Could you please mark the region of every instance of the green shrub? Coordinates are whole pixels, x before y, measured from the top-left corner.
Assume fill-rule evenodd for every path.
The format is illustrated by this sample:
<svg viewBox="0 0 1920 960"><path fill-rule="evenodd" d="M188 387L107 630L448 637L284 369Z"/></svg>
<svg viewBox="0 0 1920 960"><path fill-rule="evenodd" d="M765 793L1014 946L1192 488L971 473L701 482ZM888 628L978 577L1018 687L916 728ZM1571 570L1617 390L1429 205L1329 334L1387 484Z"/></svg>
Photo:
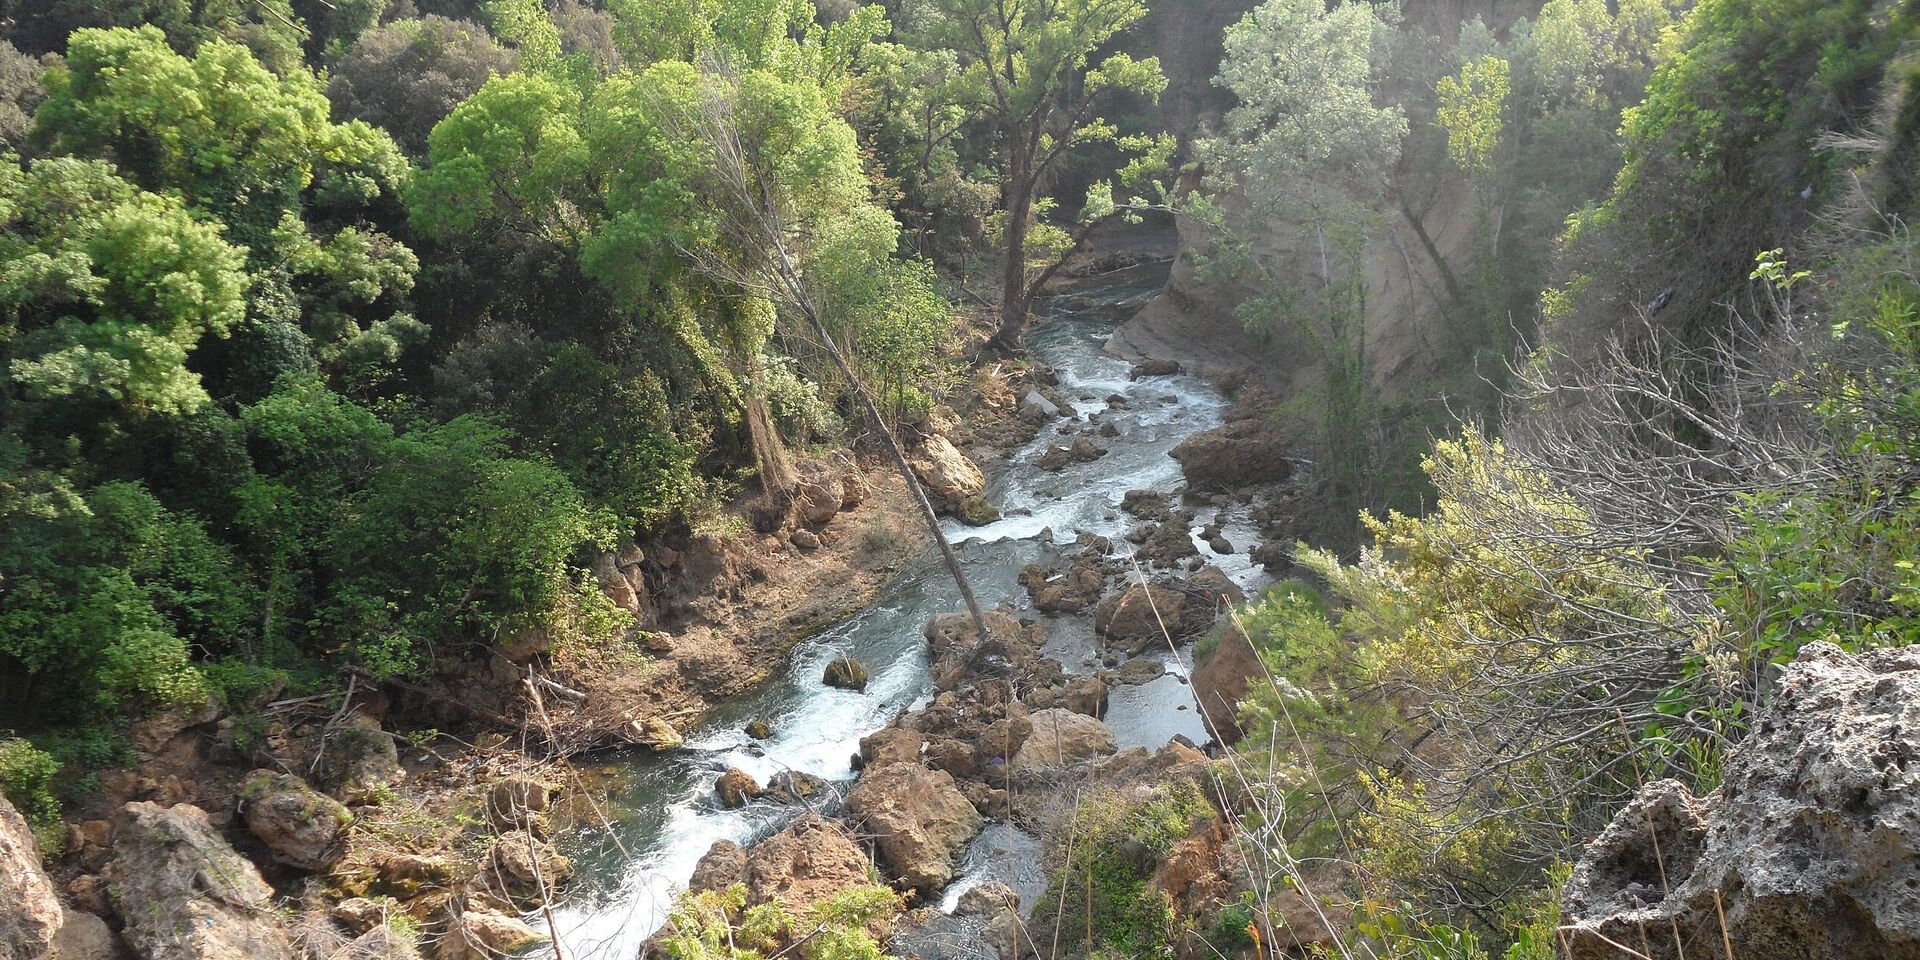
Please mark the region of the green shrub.
<svg viewBox="0 0 1920 960"><path fill-rule="evenodd" d="M61 766L52 755L37 748L26 739L0 739L0 793L19 811L32 829L43 857L51 860L64 850L65 832L60 816L61 807L53 792L53 781Z"/></svg>

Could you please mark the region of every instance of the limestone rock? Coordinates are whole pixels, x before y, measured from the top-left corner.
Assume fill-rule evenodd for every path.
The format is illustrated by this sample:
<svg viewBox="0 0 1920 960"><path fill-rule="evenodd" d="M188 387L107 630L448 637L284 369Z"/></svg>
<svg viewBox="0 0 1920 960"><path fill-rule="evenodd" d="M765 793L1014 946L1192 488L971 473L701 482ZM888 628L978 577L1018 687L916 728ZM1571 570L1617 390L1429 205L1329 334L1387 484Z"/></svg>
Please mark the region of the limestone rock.
<svg viewBox="0 0 1920 960"><path fill-rule="evenodd" d="M124 807L125 822L114 835L115 860L108 867L108 887L117 913L124 920L123 936L144 960L275 960L294 957L293 947L271 908L272 891L256 868L223 840L200 808L184 804L167 807L137 801Z"/></svg>
<svg viewBox="0 0 1920 960"><path fill-rule="evenodd" d="M917 731L896 727L889 727L862 738L860 742L860 757L867 768L882 766L890 763L917 762L924 742L922 735Z"/></svg>
<svg viewBox="0 0 1920 960"><path fill-rule="evenodd" d="M489 787L486 802L486 812L489 822L499 829L526 828L537 824L550 806L553 789L551 785L531 776L515 775L496 782Z"/></svg>
<svg viewBox="0 0 1920 960"><path fill-rule="evenodd" d="M95 914L65 908L63 915L63 922L48 951L40 956L37 960L115 960L119 955L118 941L106 922Z"/></svg>
<svg viewBox="0 0 1920 960"><path fill-rule="evenodd" d="M325 954L325 960L420 960L421 955L412 937L387 926L377 926L362 933L347 943Z"/></svg>
<svg viewBox="0 0 1920 960"><path fill-rule="evenodd" d="M1250 644L1235 626L1223 626L1218 642L1207 652L1197 655L1191 679L1194 698L1203 715L1208 730L1224 744L1233 744L1243 735L1237 721L1237 704L1246 694L1250 681L1264 672L1262 666Z"/></svg>
<svg viewBox="0 0 1920 960"><path fill-rule="evenodd" d="M362 716L337 731L326 743L321 762L322 782L333 796L347 803L365 803L377 796L381 788L402 778L404 774L399 762L397 743L393 736L380 728L378 721Z"/></svg>
<svg viewBox="0 0 1920 960"><path fill-rule="evenodd" d="M631 733L635 742L661 752L677 749L684 744L684 738L666 719L655 717L633 721Z"/></svg>
<svg viewBox="0 0 1920 960"><path fill-rule="evenodd" d="M747 859L745 850L732 841L722 839L715 842L698 862L689 883L690 892L702 892L722 890L735 883L743 883L746 877Z"/></svg>
<svg viewBox="0 0 1920 960"><path fill-rule="evenodd" d="M798 913L849 887L867 883L871 862L841 825L808 812L780 832L753 845L746 853L744 880L750 905L777 901Z"/></svg>
<svg viewBox="0 0 1920 960"><path fill-rule="evenodd" d="M764 792L759 784L748 774L736 768L730 768L721 775L716 782L715 791L723 807L736 808L744 806L751 800L760 796Z"/></svg>
<svg viewBox="0 0 1920 960"><path fill-rule="evenodd" d="M487 856L484 877L493 888L511 897L537 901L545 898L571 870L571 863L550 846L526 830L517 830L497 837Z"/></svg>
<svg viewBox="0 0 1920 960"><path fill-rule="evenodd" d="M4 797L0 797L0 958L35 958L46 952L62 926L62 909L52 882L42 868L40 854L31 830L25 820Z"/></svg>
<svg viewBox="0 0 1920 960"><path fill-rule="evenodd" d="M1852 656L1827 643L1812 643L1787 668L1749 735L1723 762L1721 786L1697 800L1677 781L1649 783L1584 852L1562 894L1562 906L1569 960L1597 960L1619 956L1608 940L1645 945L1655 960L1723 955L1723 935L1741 960L1795 960L1812 957L1920 958L1920 766L1914 733L1920 730L1920 649L1887 649Z"/></svg>
<svg viewBox="0 0 1920 960"><path fill-rule="evenodd" d="M1066 766L1114 752L1115 744L1111 730L1100 720L1081 714L1059 709L1034 711L1030 716L1031 730L1013 758L1012 767L1015 771L1039 770Z"/></svg>
<svg viewBox="0 0 1920 960"><path fill-rule="evenodd" d="M314 790L299 777L266 770L254 770L240 786L245 821L250 831L273 852L276 859L299 870L320 870L332 864L344 851L345 826L352 821L352 814L339 802Z"/></svg>
<svg viewBox="0 0 1920 960"><path fill-rule="evenodd" d="M1119 683L1129 685L1142 685L1154 681L1166 673L1164 662L1148 657L1136 657L1125 662L1116 672Z"/></svg>
<svg viewBox="0 0 1920 960"><path fill-rule="evenodd" d="M548 936L517 918L491 911L470 909L461 913L454 919L435 952L435 960L496 960L500 957L512 955L528 947L548 940Z"/></svg>
<svg viewBox="0 0 1920 960"><path fill-rule="evenodd" d="M1114 649L1130 654L1137 654L1151 647L1166 644L1169 633L1178 640L1188 599L1184 593L1155 584L1133 584L1121 592L1103 599L1095 608L1094 621L1096 630Z"/></svg>
<svg viewBox="0 0 1920 960"><path fill-rule="evenodd" d="M1108 697L1108 687L1100 678L1091 676L1078 676L1070 679L1065 686L1061 704L1065 709L1098 719L1105 715Z"/></svg>
<svg viewBox="0 0 1920 960"><path fill-rule="evenodd" d="M1213 491L1230 490L1251 484L1287 479L1291 472L1287 441L1277 422L1262 418L1248 418L1229 422L1219 427L1191 436L1172 449L1169 455L1179 462L1189 484L1193 489Z"/></svg>
<svg viewBox="0 0 1920 960"><path fill-rule="evenodd" d="M826 666L822 679L827 686L856 691L864 691L870 678L867 668L857 660L844 655L835 658Z"/></svg>
<svg viewBox="0 0 1920 960"><path fill-rule="evenodd" d="M927 897L944 887L955 876L957 856L982 825L982 817L955 784L953 777L944 771L931 771L917 764L896 763L867 770L848 796L848 809L875 837L880 859L904 884Z"/></svg>
<svg viewBox="0 0 1920 960"><path fill-rule="evenodd" d="M956 504L970 497L978 495L984 489L985 479L978 467L943 436L933 435L922 442L909 458L909 464L916 476L931 495L949 504Z"/></svg>
<svg viewBox="0 0 1920 960"><path fill-rule="evenodd" d="M1136 553L1139 560L1144 563L1170 567L1187 558L1197 556L1199 552L1193 542L1191 534L1183 522L1176 518L1154 528Z"/></svg>
<svg viewBox="0 0 1920 960"><path fill-rule="evenodd" d="M1165 494L1157 491L1145 489L1128 490L1123 496L1121 507L1123 511L1139 519L1160 522L1164 522L1172 518L1169 500Z"/></svg>
<svg viewBox="0 0 1920 960"><path fill-rule="evenodd" d="M960 520L967 525L978 527L993 523L1001 518L1001 511L982 496L976 495L963 500L957 505L956 512Z"/></svg>
<svg viewBox="0 0 1920 960"><path fill-rule="evenodd" d="M1063 573L1054 574L1037 564L1030 564L1022 569L1018 579L1025 587L1036 609L1048 613L1076 613L1097 601L1104 588L1105 582L1096 557L1086 556L1075 559Z"/></svg>
<svg viewBox="0 0 1920 960"><path fill-rule="evenodd" d="M794 517L800 524L817 525L828 523L841 509L846 497L845 487L837 471L827 464L817 460L804 459L794 463L796 482L792 491L792 506Z"/></svg>
<svg viewBox="0 0 1920 960"><path fill-rule="evenodd" d="M1174 375L1181 372L1181 365L1177 360L1163 359L1148 359L1136 364L1130 369L1129 380L1137 380L1147 377L1154 377Z"/></svg>
<svg viewBox="0 0 1920 960"><path fill-rule="evenodd" d="M786 804L809 804L812 798L825 794L831 786L825 779L800 771L784 770L774 774L766 785L765 795L776 802Z"/></svg>
<svg viewBox="0 0 1920 960"><path fill-rule="evenodd" d="M811 552L819 549L822 544L819 535L810 530L804 529L797 529L788 534L788 541L794 548L803 552Z"/></svg>

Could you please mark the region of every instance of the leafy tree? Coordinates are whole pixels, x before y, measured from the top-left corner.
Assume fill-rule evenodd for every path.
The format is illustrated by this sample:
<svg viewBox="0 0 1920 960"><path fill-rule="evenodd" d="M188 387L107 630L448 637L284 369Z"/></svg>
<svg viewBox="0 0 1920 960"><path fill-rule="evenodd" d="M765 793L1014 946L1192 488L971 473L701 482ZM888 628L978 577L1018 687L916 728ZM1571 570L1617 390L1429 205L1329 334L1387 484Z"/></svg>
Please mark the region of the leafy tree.
<svg viewBox="0 0 1920 960"><path fill-rule="evenodd" d="M0 150L18 150L23 146L30 129L32 113L45 95L39 79L52 57L36 58L23 53L11 43L0 39Z"/></svg>
<svg viewBox="0 0 1920 960"><path fill-rule="evenodd" d="M208 41L219 39L241 44L276 71L301 69L304 27L286 0L0 0L0 21L11 24L10 37L21 49L36 54L64 52L74 32L86 28L134 28L149 24L163 31L175 48L189 54Z"/></svg>
<svg viewBox="0 0 1920 960"><path fill-rule="evenodd" d="M426 155L430 130L476 91L492 76L505 75L515 71L519 58L498 46L484 29L474 24L430 15L418 20L395 21L364 32L331 68L327 94L337 115L363 121L387 132L404 151L416 157Z"/></svg>
<svg viewBox="0 0 1920 960"><path fill-rule="evenodd" d="M344 206L361 203L400 186L407 166L390 139L363 123L333 124L317 78L303 69L279 77L263 68L245 48L220 39L204 43L191 59L170 49L161 30L145 25L135 30L81 30L70 37L66 61L46 75L48 97L35 117L35 137L52 152L112 160L131 179L151 190L178 190L196 206L214 213L244 243L261 246L286 213L300 211L304 192L311 189L320 202Z"/></svg>
<svg viewBox="0 0 1920 960"><path fill-rule="evenodd" d="M1367 472L1366 432L1370 429L1371 387L1366 369L1366 285L1360 268L1367 239L1407 128L1403 110L1375 103L1376 66L1393 27L1382 7L1353 1L1329 7L1317 0L1267 0L1229 30L1219 82L1238 98L1225 117L1221 135L1198 148L1219 192L1239 191L1246 209L1228 212L1202 199L1193 211L1221 237L1210 271L1252 279L1262 292L1236 310L1251 330L1272 331L1278 323L1290 322L1320 365L1324 378L1323 449L1330 475L1349 504L1358 502ZM1254 246L1250 224L1268 231L1274 224L1300 224L1275 253Z"/></svg>
<svg viewBox="0 0 1920 960"><path fill-rule="evenodd" d="M1500 148L1507 102L1511 92L1509 66L1505 60L1489 54L1464 65L1456 77L1443 77L1437 89L1440 102L1438 120L1448 132L1449 157L1463 169L1480 174L1491 172Z"/></svg>
<svg viewBox="0 0 1920 960"><path fill-rule="evenodd" d="M1143 0L923 0L912 7L912 42L923 49L955 51L963 64L962 76L953 89L959 103L987 118L1001 142L1004 219L1001 229L1004 256L1001 313L995 344L1006 349L1018 348L1044 276L1037 276L1030 261L1034 217L1043 204L1039 186L1067 149L1094 142L1110 142L1140 154L1165 146L1150 138L1126 136L1096 113L1105 93L1155 97L1166 84L1156 59L1137 60L1122 52L1107 52L1112 40L1145 15Z"/></svg>
<svg viewBox="0 0 1920 960"><path fill-rule="evenodd" d="M173 197L145 192L117 177L106 163L59 158L38 161L25 170L9 157L0 166L0 311L0 356L8 357L7 384L0 386L0 412L16 390L33 400L75 397L102 398L133 414L191 411L208 400L198 375L188 365L189 354L206 335L223 336L244 316L243 252L225 242L218 227L198 220Z"/></svg>

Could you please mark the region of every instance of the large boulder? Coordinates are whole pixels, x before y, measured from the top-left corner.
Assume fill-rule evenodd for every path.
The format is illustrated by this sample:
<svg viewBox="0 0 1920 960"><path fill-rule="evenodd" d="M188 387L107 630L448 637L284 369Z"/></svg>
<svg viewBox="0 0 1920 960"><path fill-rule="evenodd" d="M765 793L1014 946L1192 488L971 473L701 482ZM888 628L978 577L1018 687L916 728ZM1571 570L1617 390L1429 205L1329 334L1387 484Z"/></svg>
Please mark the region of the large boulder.
<svg viewBox="0 0 1920 960"><path fill-rule="evenodd" d="M735 883L742 883L746 878L747 858L745 850L732 841L722 839L714 842L697 863L689 884L690 892L703 892L723 890Z"/></svg>
<svg viewBox="0 0 1920 960"><path fill-rule="evenodd" d="M910 467L930 495L949 505L957 504L982 492L985 485L985 479L979 468L944 437L936 434L927 438L909 456Z"/></svg>
<svg viewBox="0 0 1920 960"><path fill-rule="evenodd" d="M1222 628L1218 641L1211 649L1196 655L1191 680L1193 695L1209 732L1225 745L1239 740L1243 733L1238 724L1237 707L1255 677L1261 676L1264 670L1252 646L1236 626L1230 625Z"/></svg>
<svg viewBox="0 0 1920 960"><path fill-rule="evenodd" d="M321 781L333 796L348 803L364 803L377 799L385 787L402 778L404 773L399 761L397 743L393 735L383 730L375 719L358 714L354 720L341 728L327 740L321 758Z"/></svg>
<svg viewBox="0 0 1920 960"><path fill-rule="evenodd" d="M847 797L848 810L874 836L881 860L905 885L929 896L944 887L955 875L957 858L968 841L978 832L984 821L947 772L929 770L917 764L895 763L868 769Z"/></svg>
<svg viewBox="0 0 1920 960"><path fill-rule="evenodd" d="M715 792L722 806L730 809L742 807L752 800L761 796L764 792L761 786L747 773L737 768L729 768L716 781Z"/></svg>
<svg viewBox="0 0 1920 960"><path fill-rule="evenodd" d="M831 660L823 672L822 681L826 686L855 691L864 691L869 681L869 671L861 662L849 656L842 655Z"/></svg>
<svg viewBox="0 0 1920 960"><path fill-rule="evenodd" d="M1067 766L1115 752L1115 742L1111 731L1104 722L1087 715L1061 709L1047 709L1033 712L1028 718L1032 728L1011 761L1014 771L1042 770Z"/></svg>
<svg viewBox="0 0 1920 960"><path fill-rule="evenodd" d="M1284 480L1291 474L1286 437L1277 422L1262 418L1250 418L1231 421L1219 427L1191 436L1173 448L1169 455L1179 462L1190 487L1195 490L1212 491L1230 490L1256 483Z"/></svg>
<svg viewBox="0 0 1920 960"><path fill-rule="evenodd" d="M892 763L917 762L925 740L920 732L900 727L888 727L862 738L859 744L859 754L864 767L877 767Z"/></svg>
<svg viewBox="0 0 1920 960"><path fill-rule="evenodd" d="M808 812L780 832L757 843L747 851L743 874L750 905L777 901L793 912L803 911L845 889L867 883L871 863L843 826Z"/></svg>
<svg viewBox="0 0 1920 960"><path fill-rule="evenodd" d="M1184 593L1161 585L1135 583L1116 594L1106 597L1095 607L1094 622L1096 632L1105 639L1110 647L1129 654L1138 654L1151 647L1164 646L1169 636L1176 640L1180 637L1187 599Z"/></svg>
<svg viewBox="0 0 1920 960"><path fill-rule="evenodd" d="M452 921L434 953L435 960L493 960L512 955L549 939L546 934L517 918L493 911L468 909L462 912Z"/></svg>
<svg viewBox="0 0 1920 960"><path fill-rule="evenodd" d="M0 960L25 960L38 957L45 953L62 927L62 908L51 881L42 868L40 855L31 830L25 820L4 797L0 795Z"/></svg>
<svg viewBox="0 0 1920 960"><path fill-rule="evenodd" d="M543 902L571 870L571 862L528 830L516 830L497 837L484 862L481 879L490 887L512 898L533 902Z"/></svg>
<svg viewBox="0 0 1920 960"><path fill-rule="evenodd" d="M114 834L114 859L107 867L108 889L116 911L125 923L121 934L144 960L274 960L294 957L293 948L272 907L272 891L255 866L223 840L200 808L185 804L165 807L149 802L134 802L123 807L124 822Z"/></svg>
<svg viewBox="0 0 1920 960"><path fill-rule="evenodd" d="M39 956L38 960L115 960L120 954L117 939L106 922L98 915L71 909L64 909L62 924L48 951Z"/></svg>
<svg viewBox="0 0 1920 960"><path fill-rule="evenodd" d="M250 831L273 852L275 859L299 870L321 870L338 860L344 850L345 827L352 821L352 814L339 802L313 789L298 776L256 769L242 782L240 790L246 824Z"/></svg>
<svg viewBox="0 0 1920 960"><path fill-rule="evenodd" d="M840 511L846 498L846 490L838 472L828 464L817 460L803 459L794 464L796 482L791 492L794 519L803 524L813 525L826 524Z"/></svg>
<svg viewBox="0 0 1920 960"><path fill-rule="evenodd" d="M1629 943L1655 960L1724 956L1728 948L1742 960L1860 957L1888 960L1920 959L1920 762L1915 737L1920 728L1920 650L1909 648L1850 655L1827 643L1813 643L1788 667L1748 737L1723 761L1721 786L1701 799L1673 780L1649 783L1584 852L1562 893L1563 930L1569 960L1622 957L1616 943Z"/></svg>

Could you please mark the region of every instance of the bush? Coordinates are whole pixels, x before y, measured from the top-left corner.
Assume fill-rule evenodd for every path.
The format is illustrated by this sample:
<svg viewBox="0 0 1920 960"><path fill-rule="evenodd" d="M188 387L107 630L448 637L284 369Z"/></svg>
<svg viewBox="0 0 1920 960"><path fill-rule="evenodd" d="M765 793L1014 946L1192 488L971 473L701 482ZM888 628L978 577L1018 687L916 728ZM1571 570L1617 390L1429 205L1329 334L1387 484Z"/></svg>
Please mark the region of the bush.
<svg viewBox="0 0 1920 960"><path fill-rule="evenodd" d="M61 766L51 754L37 749L29 740L17 739L0 740L0 792L20 813L32 829L43 857L50 860L62 853L65 842L64 825L60 818L60 805L53 793L52 783Z"/></svg>
<svg viewBox="0 0 1920 960"><path fill-rule="evenodd" d="M1090 929L1094 942L1082 944L1090 955L1100 952L1123 957L1144 958L1168 956L1181 932L1172 901L1149 885L1158 861L1174 845L1216 814L1211 804L1193 782L1183 780L1159 785L1150 798L1129 804L1114 796L1091 797L1080 808L1070 831L1078 838L1069 862L1054 873L1029 925L1035 929L1058 926L1066 944Z"/></svg>

